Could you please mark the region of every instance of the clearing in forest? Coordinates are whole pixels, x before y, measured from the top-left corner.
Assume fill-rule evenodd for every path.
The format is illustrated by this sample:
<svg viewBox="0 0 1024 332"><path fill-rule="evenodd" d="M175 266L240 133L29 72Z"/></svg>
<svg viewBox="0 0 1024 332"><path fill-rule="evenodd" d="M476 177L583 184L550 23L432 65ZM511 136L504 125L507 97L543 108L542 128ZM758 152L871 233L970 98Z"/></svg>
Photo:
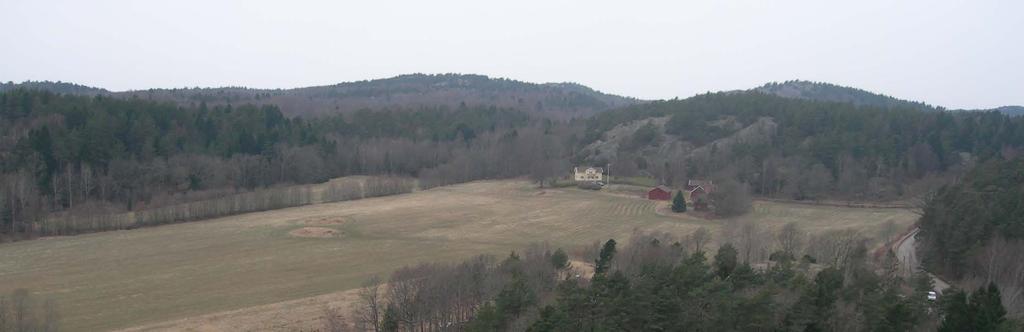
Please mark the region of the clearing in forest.
<svg viewBox="0 0 1024 332"><path fill-rule="evenodd" d="M63 327L69 330L105 330L151 324L174 327L158 323L252 307L262 308L259 313L277 319L291 314L271 311L274 303L320 297L353 289L373 274L385 277L399 266L435 261L452 261L480 254L505 255L532 242L544 241L567 248L613 238L626 241L634 231L688 234L702 225L716 232L723 221L660 215L655 212L657 203L628 195L572 189L539 189L524 181L485 181L431 189L410 194L282 209L166 226L0 244L0 294L24 287L41 297L58 300ZM757 202L752 213L742 217L773 229L792 221L812 232L853 226L871 235L889 219L904 228L916 218L910 211L895 209L863 209ZM317 315L319 310L298 310L292 305L275 306ZM295 301L313 306L317 301Z"/></svg>

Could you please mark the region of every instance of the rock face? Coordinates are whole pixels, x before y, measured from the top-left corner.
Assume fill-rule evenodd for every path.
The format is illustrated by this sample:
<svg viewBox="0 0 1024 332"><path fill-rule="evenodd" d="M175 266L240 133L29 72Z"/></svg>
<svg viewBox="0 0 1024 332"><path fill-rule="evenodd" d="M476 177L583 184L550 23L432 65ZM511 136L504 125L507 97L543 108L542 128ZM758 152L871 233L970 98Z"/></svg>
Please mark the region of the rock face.
<svg viewBox="0 0 1024 332"><path fill-rule="evenodd" d="M648 125L653 125L657 130L659 135L664 136L665 130L665 125L671 117L666 116L633 121L618 125L605 133L602 139L596 141L590 144L583 149L584 153L587 153L592 156L598 156L613 160L616 157L619 150L641 127ZM673 143L667 141L660 144L662 146Z"/></svg>
<svg viewBox="0 0 1024 332"><path fill-rule="evenodd" d="M665 125L670 118L666 116L639 120L619 125L605 133L603 138L592 143L585 147L583 151L591 161L600 159L614 160L637 131L644 126L651 125L655 127L660 138L655 144L628 151L628 152L651 156L683 155L687 158L693 157L706 158L714 151L730 149L737 144L769 141L775 136L778 125L772 117L762 117L753 123L745 127L729 118L723 118L712 124L731 130L732 134L697 147L692 143L665 132Z"/></svg>
<svg viewBox="0 0 1024 332"><path fill-rule="evenodd" d="M693 150L689 156L703 158L708 157L712 151L729 149L738 144L769 141L775 136L778 125L772 117L762 117L750 125L737 131L731 135L717 140Z"/></svg>

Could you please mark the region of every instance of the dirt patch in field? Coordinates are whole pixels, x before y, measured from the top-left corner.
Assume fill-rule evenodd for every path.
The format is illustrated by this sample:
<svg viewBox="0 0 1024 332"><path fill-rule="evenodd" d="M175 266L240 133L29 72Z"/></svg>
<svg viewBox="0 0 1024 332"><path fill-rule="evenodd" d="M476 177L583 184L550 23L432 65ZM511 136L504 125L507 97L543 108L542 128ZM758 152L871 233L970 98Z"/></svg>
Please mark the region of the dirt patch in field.
<svg viewBox="0 0 1024 332"><path fill-rule="evenodd" d="M338 225L346 223L346 219L341 217L322 217L324 218L319 218L311 220L308 220L303 223L306 225L314 226L333 225Z"/></svg>
<svg viewBox="0 0 1024 332"><path fill-rule="evenodd" d="M339 231L334 229L322 227L303 227L289 232L290 235L298 237L315 238L324 238L335 237L341 235Z"/></svg>

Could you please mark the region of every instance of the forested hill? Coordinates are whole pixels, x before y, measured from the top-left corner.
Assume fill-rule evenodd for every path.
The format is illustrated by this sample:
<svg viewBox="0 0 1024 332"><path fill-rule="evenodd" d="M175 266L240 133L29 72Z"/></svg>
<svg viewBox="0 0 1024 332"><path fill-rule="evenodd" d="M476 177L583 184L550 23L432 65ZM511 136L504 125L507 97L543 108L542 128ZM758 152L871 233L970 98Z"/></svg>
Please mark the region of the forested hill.
<svg viewBox="0 0 1024 332"><path fill-rule="evenodd" d="M779 97L753 92L730 92L701 95L682 100L654 102L602 113L588 120L582 141L587 147L576 156L594 164L613 163L620 175L651 175L670 185L692 178L738 179L750 185L754 193L772 197L800 199L839 198L886 201L918 194L981 161L1018 155L1024 147L1024 118L989 112L924 111L911 107L887 108Z"/></svg>
<svg viewBox="0 0 1024 332"><path fill-rule="evenodd" d="M751 90L782 97L822 101L848 103L860 106L868 106L890 108L912 108L929 111L943 110L943 107L935 106L920 102L901 99L860 89L819 82L795 80L781 83L769 83ZM1005 106L989 109L956 110L958 111L981 112L995 111L1014 116L1024 115L1024 106Z"/></svg>
<svg viewBox="0 0 1024 332"><path fill-rule="evenodd" d="M1002 113L1013 116L1024 116L1024 106L1002 106L1004 107L999 107L994 110L996 110Z"/></svg>
<svg viewBox="0 0 1024 332"><path fill-rule="evenodd" d="M983 275L995 272L990 265L993 259L1002 259L1008 257L991 257L1022 253L1024 246L1024 159L1018 158L1014 160L992 160L974 169L958 183L947 186L938 191L923 209L923 215L920 221L921 235L923 239L922 255L930 270L953 277L970 277L980 273L982 277L999 277ZM1019 286L1024 288L1024 280L1019 279L1020 274L1012 274L1010 278L1019 280ZM1016 263L1020 263L1019 257L1012 256ZM993 250L1004 250L993 255ZM992 248L997 245L1003 248Z"/></svg>
<svg viewBox="0 0 1024 332"><path fill-rule="evenodd" d="M1010 315L1019 317L1024 311L1024 159L1018 158L1009 160L992 160L976 167L957 183L944 187L928 200L919 223L920 228L918 252L929 271L943 276L959 285L967 286L990 282L994 282L1001 291L1002 301Z"/></svg>
<svg viewBox="0 0 1024 332"><path fill-rule="evenodd" d="M114 97L176 102L181 105L197 105L202 102L210 106L233 104L275 105L287 116L310 117L353 112L364 109L376 110L389 109L413 109L446 107L452 109L460 107L493 107L516 110L553 119L569 119L589 116L606 110L639 102L635 99L602 93L582 85L571 83L558 83L538 84L479 75L443 74L434 75L412 74L389 78L292 89L255 89L240 87L167 89L153 89L111 93ZM53 92L83 94L107 93L106 90L76 86L73 90L68 83L39 84L33 81L20 84L7 84L7 89L19 86L49 90Z"/></svg>
<svg viewBox="0 0 1024 332"><path fill-rule="evenodd" d="M101 88L92 87L73 83L64 82L40 81L25 81L27 82L17 83L10 82L4 83L0 83L0 92L8 91L21 88L22 89L44 90L56 93L86 95L106 95L112 92Z"/></svg>
<svg viewBox="0 0 1024 332"><path fill-rule="evenodd" d="M417 176L423 188L487 178L504 178L530 174L562 174L567 168L569 124L532 117L524 111L490 106L426 107L414 109L365 110L313 119L287 118L277 106L248 104L210 105L200 102L195 106L133 98L60 94L38 90L16 89L0 93L0 239L35 233L39 221L52 212L85 215L160 206L233 192L290 183L313 183L348 175L386 175Z"/></svg>
<svg viewBox="0 0 1024 332"><path fill-rule="evenodd" d="M924 110L936 110L936 107L919 102L904 100L859 89L826 83L796 80L779 83L769 83L752 90L787 98L795 98L822 101L849 103L861 106L890 107L913 108Z"/></svg>

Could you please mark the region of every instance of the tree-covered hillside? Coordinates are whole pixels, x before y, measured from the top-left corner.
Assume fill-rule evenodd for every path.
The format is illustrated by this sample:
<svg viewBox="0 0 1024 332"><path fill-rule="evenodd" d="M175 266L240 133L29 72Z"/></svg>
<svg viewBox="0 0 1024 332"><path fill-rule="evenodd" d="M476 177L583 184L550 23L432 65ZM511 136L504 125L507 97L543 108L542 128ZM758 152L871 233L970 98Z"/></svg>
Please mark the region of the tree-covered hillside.
<svg viewBox="0 0 1024 332"><path fill-rule="evenodd" d="M970 172L958 183L945 187L938 191L925 207L920 224L922 236L927 239L927 249L924 256L926 262L937 271L946 271L953 275L960 276L973 269L969 263L970 255L986 245L993 238L998 236L1009 240L1024 239L1024 165L1024 159L1019 158L1011 161L994 160L983 164Z"/></svg>
<svg viewBox="0 0 1024 332"><path fill-rule="evenodd" d="M4 83L0 83L0 92L3 92L18 89L29 89L50 91L55 93L72 94L87 95L110 94L111 92L104 89L66 82L38 81L25 81L27 82L17 83L10 82Z"/></svg>
<svg viewBox="0 0 1024 332"><path fill-rule="evenodd" d="M930 105L920 102L901 99L860 89L821 82L794 80L781 83L773 82L750 90L787 98L791 98L833 102L849 103L860 106L870 106L884 108L912 108L929 111L943 110L943 107ZM1004 106L990 109L973 109L956 111L987 112L994 111L1013 116L1024 115L1024 106Z"/></svg>
<svg viewBox="0 0 1024 332"><path fill-rule="evenodd" d="M0 91L9 90L19 87L85 95L108 94L119 98L177 102L182 105L197 105L203 101L210 106L232 104L276 105L284 115L310 117L354 112L365 109L378 110L399 110L442 107L454 108L465 106L476 108L489 107L512 109L555 119L567 119L589 116L606 110L639 102L635 99L602 93L582 85L571 83L538 84L479 75L443 74L434 75L412 74L383 79L348 82L331 85L285 89L257 89L240 87L166 89L154 89L111 93L106 90L57 82L30 82L0 85Z"/></svg>
<svg viewBox="0 0 1024 332"><path fill-rule="evenodd" d="M994 109L1002 113L1013 116L1024 116L1024 106L1004 106Z"/></svg>
<svg viewBox="0 0 1024 332"><path fill-rule="evenodd" d="M772 82L754 89L756 91L781 97L833 102L849 103L860 106L869 106L891 108L914 108L924 110L937 110L938 108L919 102L904 100L859 89L820 82L794 80L781 83Z"/></svg>
<svg viewBox="0 0 1024 332"><path fill-rule="evenodd" d="M424 187L483 178L515 176L536 172L548 174L563 166L550 163L566 159L560 132L567 130L563 125L533 118L524 112L506 108L470 106L363 111L311 120L286 117L276 106L251 104L211 106L201 102L196 106L180 106L169 102L57 94L46 91L18 89L0 93L0 178L0 235L30 231L32 223L50 212L85 214L156 206L238 190L247 190L280 184L320 182L333 177L357 174L391 174L422 177ZM474 167L466 172L466 163Z"/></svg>
<svg viewBox="0 0 1024 332"><path fill-rule="evenodd" d="M659 134L663 138L650 140L650 148L621 149L614 155L606 153L585 155L580 158L614 163L621 172L649 173L670 184L684 179L720 177L735 178L750 184L755 192L762 195L803 199L835 195L868 200L884 200L902 197L917 181L967 169L973 163L999 157L1017 155L1024 146L1024 120L994 112L967 112L925 111L915 108L858 106L854 104L783 98L754 92L705 94L682 100L659 101L604 113L587 120L583 145L610 139L607 132L623 123L668 117ZM758 129L755 136L744 128Z"/></svg>
<svg viewBox="0 0 1024 332"><path fill-rule="evenodd" d="M980 165L971 171L957 183L943 187L928 199L919 222L920 231L918 238L922 244L918 249L923 261L928 269L960 284L974 285L997 284L1001 290L1002 299L1012 316L1024 315L1024 233L1024 159L1019 157L1011 160L991 160Z"/></svg>

